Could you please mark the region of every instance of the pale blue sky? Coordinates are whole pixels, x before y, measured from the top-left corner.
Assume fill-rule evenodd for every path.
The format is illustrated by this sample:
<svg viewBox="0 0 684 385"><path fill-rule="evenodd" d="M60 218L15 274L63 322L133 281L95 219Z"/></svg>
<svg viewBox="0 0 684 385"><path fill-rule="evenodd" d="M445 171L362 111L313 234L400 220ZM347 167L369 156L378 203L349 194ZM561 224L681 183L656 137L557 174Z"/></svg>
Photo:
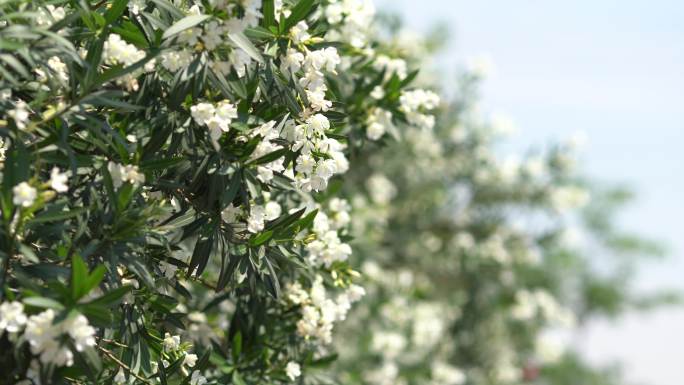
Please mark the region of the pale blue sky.
<svg viewBox="0 0 684 385"><path fill-rule="evenodd" d="M513 145L522 148L568 137L576 131L585 131L589 138L582 160L582 167L590 175L601 180L627 183L638 193L638 199L619 219L625 227L662 240L670 247L670 259L643 268L637 285L646 289L677 286L684 289L684 239L681 222L684 217L684 59L684 2L659 0L641 1L573 0L560 1L506 0L491 1L477 0L375 0L379 8L399 10L412 30L425 31L437 22L444 22L450 27L452 39L442 65L456 67L468 57L488 53L497 70L483 85L483 105L487 111L506 113L521 130ZM681 385L684 377L684 311L669 309L649 315L630 315L617 324L599 321L582 334L578 346L595 362L623 361L629 379L654 385Z"/></svg>

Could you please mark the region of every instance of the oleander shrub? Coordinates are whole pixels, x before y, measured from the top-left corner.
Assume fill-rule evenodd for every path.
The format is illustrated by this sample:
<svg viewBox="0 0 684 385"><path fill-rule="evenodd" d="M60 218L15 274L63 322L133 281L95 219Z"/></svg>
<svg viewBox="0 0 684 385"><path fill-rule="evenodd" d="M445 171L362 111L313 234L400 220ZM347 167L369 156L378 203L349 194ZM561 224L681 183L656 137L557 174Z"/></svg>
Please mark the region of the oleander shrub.
<svg viewBox="0 0 684 385"><path fill-rule="evenodd" d="M378 18L371 0L13 0L0 2L0 369L0 384L332 384L509 384L527 382L562 384L580 378L602 384L612 377L591 368L571 353L564 354L545 333L599 314L617 315L635 299L626 292L629 262L619 263L609 276L598 274L592 261L610 252L650 251L650 244L615 231L602 194L573 170L570 146L558 145L520 161L500 159L496 152L498 124L482 119L476 108L478 72L466 73L457 86L443 85L426 64L444 33L429 42L400 33L392 18ZM594 240L592 254L568 242L575 225ZM454 96L440 103L439 88ZM608 198L623 200L625 193L609 192Z"/></svg>
<svg viewBox="0 0 684 385"><path fill-rule="evenodd" d="M415 75L402 60L385 55L383 44L374 38L374 8L369 1L259 0L172 1L168 0L61 1L8 1L0 3L0 68L2 163L0 245L0 383L148 383L201 385L207 383L260 384L288 383L306 377L322 383L328 373L318 370L335 358L330 346L333 327L365 293L349 260L349 204L339 197L351 155L385 136L384 126L368 123L391 116L396 125L432 125L429 111L438 105L437 95L411 87Z"/></svg>
<svg viewBox="0 0 684 385"><path fill-rule="evenodd" d="M505 152L500 145L512 131L512 123L499 117L490 118L479 107L478 86L484 75L485 63L475 61L469 70L463 72L454 85L446 85L452 96L435 112L436 124L431 130L408 126L401 130L401 139L357 158L344 191L352 205L353 262L360 267L367 296L348 316L335 341L341 356L336 369L341 383L374 385L417 384L449 385L562 384L614 385L623 382L618 372L591 366L571 349L569 339L581 324L595 317L615 317L627 310L642 310L642 305L669 302L667 293L640 293L632 290L631 279L638 258L662 254L659 246L617 227L613 218L632 195L622 188L607 187L585 178L578 166L579 138L531 149L522 156ZM407 51L403 40L388 45L396 51ZM406 60L420 62L423 56L410 55ZM431 83L439 76L424 79Z"/></svg>

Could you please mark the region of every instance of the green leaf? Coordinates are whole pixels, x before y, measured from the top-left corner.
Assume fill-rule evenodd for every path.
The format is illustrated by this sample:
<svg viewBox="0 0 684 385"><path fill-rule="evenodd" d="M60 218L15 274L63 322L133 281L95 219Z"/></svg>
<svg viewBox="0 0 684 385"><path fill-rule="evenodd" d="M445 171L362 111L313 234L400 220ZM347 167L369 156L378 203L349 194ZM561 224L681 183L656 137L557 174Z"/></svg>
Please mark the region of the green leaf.
<svg viewBox="0 0 684 385"><path fill-rule="evenodd" d="M112 24L122 15L126 8L129 0L115 0L112 5L105 14L105 20L107 24Z"/></svg>
<svg viewBox="0 0 684 385"><path fill-rule="evenodd" d="M303 214L306 210L306 207L288 215L278 218L272 222L266 225L267 230L271 229L280 228L286 228L296 222Z"/></svg>
<svg viewBox="0 0 684 385"><path fill-rule="evenodd" d="M222 199L222 203L224 208L231 204L237 194L239 190L242 185L242 174L240 170L237 170L233 175L231 179L229 188L223 193Z"/></svg>
<svg viewBox="0 0 684 385"><path fill-rule="evenodd" d="M286 148L282 148L262 156L249 163L249 164L253 164L257 165L269 163L278 159L285 155L289 150Z"/></svg>
<svg viewBox="0 0 684 385"><path fill-rule="evenodd" d="M311 12L314 4L314 0L301 0L292 8L290 16L285 20L285 31L287 31L301 20L305 19L307 15Z"/></svg>
<svg viewBox="0 0 684 385"><path fill-rule="evenodd" d="M262 40L275 38L275 34L268 30L262 27L249 27L244 32L245 36L251 39Z"/></svg>
<svg viewBox="0 0 684 385"><path fill-rule="evenodd" d="M127 293L133 289L133 287L129 285L125 285L108 291L101 296L93 300L86 303L86 306L93 305L107 306L109 307L116 303Z"/></svg>
<svg viewBox="0 0 684 385"><path fill-rule="evenodd" d="M314 220L317 214L318 210L319 209L316 209L297 222L296 222L294 226L298 226L301 229L305 229L310 227Z"/></svg>
<svg viewBox="0 0 684 385"><path fill-rule="evenodd" d="M269 271L269 275L265 277L269 290L274 298L277 299L281 297L281 289L278 277L273 266L271 262L268 258L264 258L265 263L268 270Z"/></svg>
<svg viewBox="0 0 684 385"><path fill-rule="evenodd" d="M232 383L236 385L246 385L242 377L236 369L233 373L232 378Z"/></svg>
<svg viewBox="0 0 684 385"><path fill-rule="evenodd" d="M212 247L214 241L213 236L204 237L200 236L197 240L189 266L188 273L191 274L197 269L195 275L200 276L204 270L209 260Z"/></svg>
<svg viewBox="0 0 684 385"><path fill-rule="evenodd" d="M255 247L261 245L265 243L272 238L273 234L273 230L269 230L261 233L257 235L250 240L250 245Z"/></svg>
<svg viewBox="0 0 684 385"><path fill-rule="evenodd" d="M58 221L63 221L77 216L88 209L82 207L81 208L77 208L66 211L46 211L42 213L36 217L30 220L29 223L34 224L47 222Z"/></svg>
<svg viewBox="0 0 684 385"><path fill-rule="evenodd" d="M103 278L106 271L105 267L103 265L99 265L93 270L89 276L86 281L85 288L85 293L89 293L92 289L99 285Z"/></svg>
<svg viewBox="0 0 684 385"><path fill-rule="evenodd" d="M186 158L180 157L162 158L144 161L140 164L140 169L144 171L158 171L166 169L176 165L186 160Z"/></svg>
<svg viewBox="0 0 684 385"><path fill-rule="evenodd" d="M163 39L167 39L185 30L193 27L197 25L210 18L211 18L211 15L191 15L183 18L175 23L164 32L162 36Z"/></svg>
<svg viewBox="0 0 684 385"><path fill-rule="evenodd" d="M94 86L98 86L122 76L126 75L133 72L142 67L149 61L155 57L158 52L148 52L149 55L128 67L119 66L115 66L105 71L101 74L97 75L95 79ZM99 93L105 94L105 91L100 91ZM94 94L98 96L98 93Z"/></svg>
<svg viewBox="0 0 684 385"><path fill-rule="evenodd" d="M264 63L264 60L261 54L247 37L242 33L230 33L228 36L231 41L248 54L251 58L260 63Z"/></svg>
<svg viewBox="0 0 684 385"><path fill-rule="evenodd" d="M76 301L86 294L87 279L89 278L87 266L83 260L78 254L74 254L72 258L71 288L72 299Z"/></svg>
<svg viewBox="0 0 684 385"><path fill-rule="evenodd" d="M37 307L44 308L48 308L58 310L62 310L65 308L62 304L55 300L48 298L35 296L37 297L32 297L24 298L22 302L27 305Z"/></svg>
<svg viewBox="0 0 684 385"><path fill-rule="evenodd" d="M151 0L152 2L156 4L159 9L162 10L162 9L168 12L175 18L182 18L184 14L181 10L174 6L173 4L166 0Z"/></svg>
<svg viewBox="0 0 684 385"><path fill-rule="evenodd" d="M149 46L148 42L143 34L134 24L128 22L123 24L125 24L125 28L117 27L112 28L112 31L118 34L125 40L130 42L139 47L148 48Z"/></svg>
<svg viewBox="0 0 684 385"><path fill-rule="evenodd" d="M231 351L233 359L234 362L238 362L242 349L242 335L240 331L238 331L234 336L232 342L232 351Z"/></svg>
<svg viewBox="0 0 684 385"><path fill-rule="evenodd" d="M262 4L262 11L263 15L262 24L265 28L269 28L275 25L275 11L274 0L264 0Z"/></svg>

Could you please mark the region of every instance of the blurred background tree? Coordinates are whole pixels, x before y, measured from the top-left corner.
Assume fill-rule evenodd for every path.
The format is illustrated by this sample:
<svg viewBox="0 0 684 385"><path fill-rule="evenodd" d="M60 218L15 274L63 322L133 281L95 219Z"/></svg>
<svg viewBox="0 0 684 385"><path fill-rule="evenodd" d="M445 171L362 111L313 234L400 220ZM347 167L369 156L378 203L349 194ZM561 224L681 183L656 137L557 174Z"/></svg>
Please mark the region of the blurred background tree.
<svg viewBox="0 0 684 385"><path fill-rule="evenodd" d="M642 258L664 255L659 244L625 231L615 224L615 216L633 196L628 189L601 185L583 176L576 166L576 139L533 150L520 157L501 157L496 148L512 128L509 121L485 118L479 107L478 86L486 71L486 62L476 62L459 79L458 84L440 91L453 96L438 112L435 130L408 128L398 133L399 139L357 156L351 186L365 186L365 193L347 188L348 199L352 202L355 254L366 278L367 299L351 314L336 339L341 354L340 375L344 383L385 384L587 384L606 385L623 383L618 368L594 368L567 347L581 325L596 316L617 317L630 309L646 309L678 300L672 292L643 293L632 290L634 272ZM397 17L385 16L396 56L408 55L411 64L424 67L444 41L445 32L438 30L426 40L402 33ZM439 72L418 75L425 85L438 85Z"/></svg>

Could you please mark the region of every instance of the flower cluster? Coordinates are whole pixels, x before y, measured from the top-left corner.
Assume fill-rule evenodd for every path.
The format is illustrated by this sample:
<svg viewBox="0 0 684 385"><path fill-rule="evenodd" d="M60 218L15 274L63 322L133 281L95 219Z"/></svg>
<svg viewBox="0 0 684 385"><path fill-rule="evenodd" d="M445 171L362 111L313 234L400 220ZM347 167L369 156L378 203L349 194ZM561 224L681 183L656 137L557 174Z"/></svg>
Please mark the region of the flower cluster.
<svg viewBox="0 0 684 385"><path fill-rule="evenodd" d="M141 173L137 165L123 165L110 161L107 166L107 169L111 177L113 186L117 188L121 187L125 183L129 183L134 186L138 186L146 181L144 173Z"/></svg>
<svg viewBox="0 0 684 385"><path fill-rule="evenodd" d="M234 105L228 100L222 100L216 104L208 103L200 103L191 107L191 114L195 122L199 125L208 127L209 135L215 147L218 147L218 141L222 134L229 131L232 120L238 118L237 110Z"/></svg>
<svg viewBox="0 0 684 385"><path fill-rule="evenodd" d="M373 21L375 14L375 8L372 0L331 0L325 9L325 16L327 21L336 28L331 29L326 36L326 38L334 41L343 41L358 49L366 47L369 42L368 36L373 26Z"/></svg>
<svg viewBox="0 0 684 385"><path fill-rule="evenodd" d="M51 309L28 317L24 312L24 305L18 302L5 302L0 305L0 331L4 331L13 335L17 335L23 330L23 338L28 342L32 354L38 357L40 363L61 366L72 366L74 361L73 353L67 344L63 342L62 336L68 335L71 343L78 352L95 345L95 330L89 323L86 317L81 314L70 316L60 322L56 320L56 313Z"/></svg>
<svg viewBox="0 0 684 385"><path fill-rule="evenodd" d="M366 137L373 139L397 128L403 141L392 142L378 152L363 155L364 167L352 167L348 176L366 191L349 190L354 257L361 260L366 297L336 329L341 360L339 378L355 373L353 383L368 384L424 383L429 384L515 384L523 382L561 383L562 368L581 366L591 377L597 372L584 366L552 332L566 333L586 317L607 312L614 315L615 305L625 298L620 267L613 274L595 270L594 258L609 258L614 250L609 246L588 258L574 228L579 226L582 237L594 237L602 246L606 232L610 214L597 207L599 197L574 173L575 146L569 142L531 151L524 157L501 153L496 142L513 132L514 124L500 117L485 115L475 99L477 82L483 73L464 73L454 101L441 102L428 84L398 94L399 107L395 109L373 103L372 99L386 100L397 93L382 94L384 84L410 77L403 67L414 60L397 54L400 50L387 49L375 57L376 70L385 74L377 93L373 82L367 86L372 98L366 98ZM616 295L606 302L605 292ZM597 212L603 225L596 227Z"/></svg>
<svg viewBox="0 0 684 385"><path fill-rule="evenodd" d="M346 201L336 198L330 202L329 208L331 216L330 217L323 212L319 212L314 220L313 231L316 237L315 240L307 244L306 249L308 253L308 258L312 264L323 265L328 268L335 262L347 260L353 251L350 246L340 240L338 231L343 230L348 226L350 219L349 211L350 207Z"/></svg>
<svg viewBox="0 0 684 385"><path fill-rule="evenodd" d="M163 378L172 383L278 383L300 380L331 346L333 324L339 325L364 292L353 266L350 225L355 219L341 192L354 187L346 182L352 153L363 156L363 147L405 128L399 96L412 86L411 63L376 38L373 2L365 0L297 1L223 0L206 2L103 1L86 10L65 0L1 4L0 14L14 16L1 20L0 40L13 41L9 49L19 60L3 61L0 82L2 184L4 191L1 240L6 269L2 276L0 329L11 337L0 341L0 369L11 381L56 382L67 377L83 384L95 377L121 384ZM377 200L389 200L397 190L376 177ZM429 108L420 104L418 113L427 114Z"/></svg>
<svg viewBox="0 0 684 385"><path fill-rule="evenodd" d="M120 65L126 67L130 66L144 59L146 55L144 51L140 50L135 46L126 42L117 34L111 34L105 42L103 48L103 57L104 63L113 66ZM116 80L117 84L125 86L128 90L137 91L139 87L137 77L144 72L150 72L154 70L155 61L148 61L142 69L130 73Z"/></svg>
<svg viewBox="0 0 684 385"><path fill-rule="evenodd" d="M303 124L296 125L291 120L285 125L284 138L293 143L291 149L300 153L295 162L294 173L295 186L306 192L326 190L330 177L336 174L344 173L348 170L349 164L344 152L345 146L337 140L327 136L326 132L330 127L330 123L327 117L321 114L314 114L306 119Z"/></svg>
<svg viewBox="0 0 684 385"><path fill-rule="evenodd" d="M428 111L437 107L439 103L439 96L433 92L420 89L409 91L403 93L400 98L400 110L405 114L408 121L415 126L430 129L434 127L435 121L434 116L429 114L425 114L424 111Z"/></svg>
<svg viewBox="0 0 684 385"><path fill-rule="evenodd" d="M215 10L227 13L229 17L212 20L205 24L185 29L178 34L177 38L168 40L171 46L161 54L161 65L167 70L173 73L186 68L201 52L206 52L210 61L209 65L217 74L228 75L234 70L238 77L243 77L252 63L252 56L239 46L234 43L230 36L242 35L246 28L257 26L263 16L260 9L263 5L261 0L241 1L242 15L238 11L238 7L226 1L219 1L214 4ZM199 4L194 4L186 11L190 15L200 16L203 12ZM224 53L225 49L229 50L228 55Z"/></svg>
<svg viewBox="0 0 684 385"><path fill-rule="evenodd" d="M325 344L330 344L332 340L332 333L335 322L344 320L353 303L357 301L365 294L365 290L360 286L352 285L334 299L329 297L321 276L317 276L312 284L311 288L307 291L297 282L287 286L286 297L291 304L301 307L301 318L296 325L298 334L305 338L318 340Z"/></svg>

